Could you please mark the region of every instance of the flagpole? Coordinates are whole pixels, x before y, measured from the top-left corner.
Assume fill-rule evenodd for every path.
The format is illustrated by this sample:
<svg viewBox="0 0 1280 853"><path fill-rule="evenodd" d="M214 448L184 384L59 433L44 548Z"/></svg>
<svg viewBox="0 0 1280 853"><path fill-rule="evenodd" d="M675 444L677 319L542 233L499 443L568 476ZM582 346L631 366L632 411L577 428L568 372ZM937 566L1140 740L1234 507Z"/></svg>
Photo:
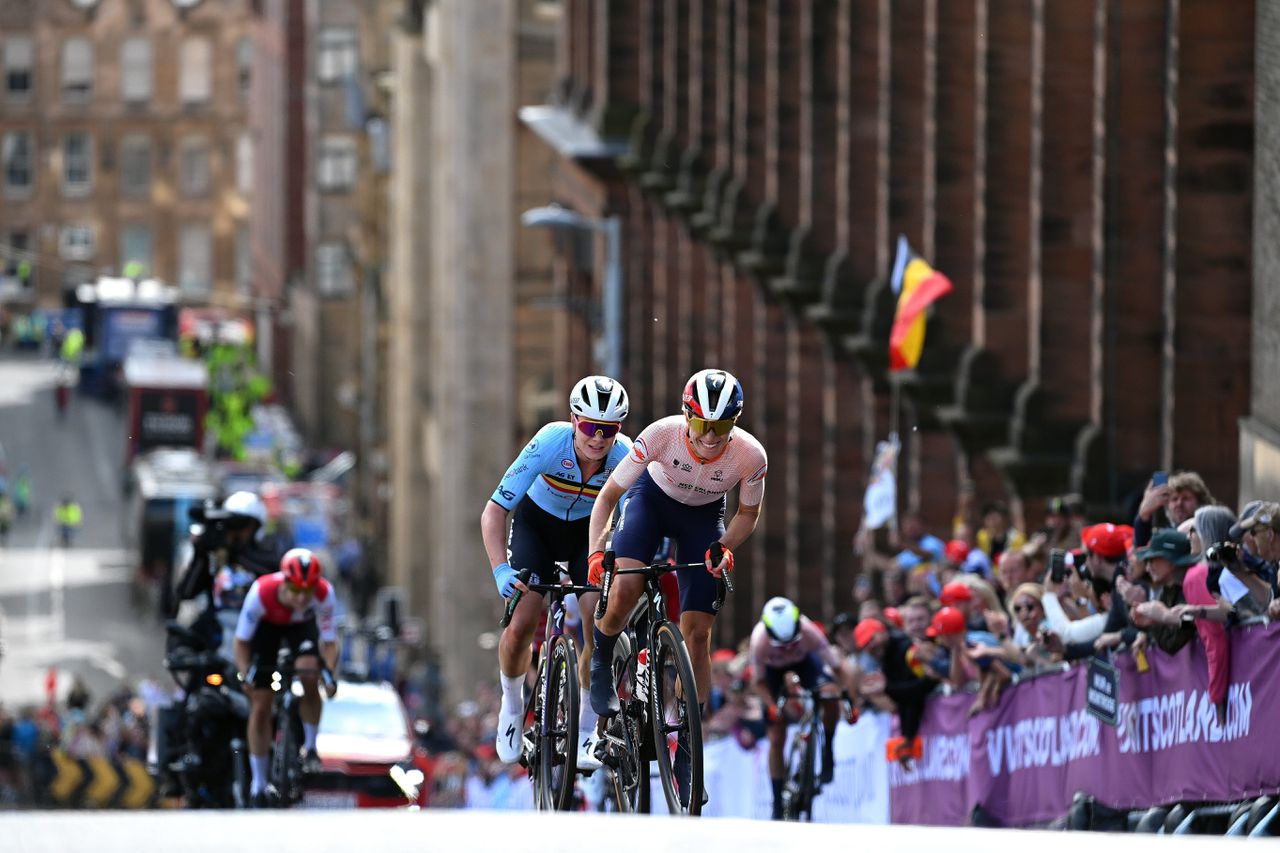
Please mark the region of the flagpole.
<svg viewBox="0 0 1280 853"><path fill-rule="evenodd" d="M900 481L898 475L900 451L901 446L899 440L900 398L900 383L896 381L892 372L889 374L890 390L890 424L889 441L897 446L897 452L893 453L892 466L892 474L894 483L899 485ZM896 490L891 532L895 541L899 534L899 515L897 505L897 499L901 494L901 489Z"/></svg>

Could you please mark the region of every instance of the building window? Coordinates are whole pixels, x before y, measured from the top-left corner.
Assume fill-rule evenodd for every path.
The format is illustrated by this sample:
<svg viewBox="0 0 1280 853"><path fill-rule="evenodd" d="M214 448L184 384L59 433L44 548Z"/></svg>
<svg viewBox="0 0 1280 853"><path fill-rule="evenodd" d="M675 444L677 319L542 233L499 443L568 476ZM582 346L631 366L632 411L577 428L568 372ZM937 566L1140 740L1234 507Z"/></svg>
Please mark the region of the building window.
<svg viewBox="0 0 1280 853"><path fill-rule="evenodd" d="M316 249L316 268L315 277L317 292L324 297L342 297L350 295L353 289L353 279L349 256L345 244L338 242L319 244Z"/></svg>
<svg viewBox="0 0 1280 853"><path fill-rule="evenodd" d="M210 150L207 141L202 137L188 137L179 144L179 172L178 181L181 194L190 197L199 197L207 194L210 184Z"/></svg>
<svg viewBox="0 0 1280 853"><path fill-rule="evenodd" d="M320 82L327 83L340 81L356 72L358 61L358 47L357 34L353 29L332 27L322 29L318 38L317 75Z"/></svg>
<svg viewBox="0 0 1280 853"><path fill-rule="evenodd" d="M63 141L63 186L64 194L72 196L80 196L88 193L92 183L92 142L88 133L74 132L66 135Z"/></svg>
<svg viewBox="0 0 1280 853"><path fill-rule="evenodd" d="M121 79L121 98L127 103L146 103L152 96L152 49L150 40L144 37L131 37L122 43L120 53Z"/></svg>
<svg viewBox="0 0 1280 853"><path fill-rule="evenodd" d="M5 76L5 92L10 99L19 100L30 97L33 85L32 74L34 56L32 39L27 36L11 36L4 39L3 48L3 60Z"/></svg>
<svg viewBox="0 0 1280 853"><path fill-rule="evenodd" d="M212 93L211 58L211 48L209 40L203 37L192 37L185 40L180 47L179 62L179 97L182 104L186 105L206 103L211 97Z"/></svg>
<svg viewBox="0 0 1280 853"><path fill-rule="evenodd" d="M33 149L31 135L29 131L11 131L4 134L0 144L0 159L3 165L3 180L5 195L26 195L31 191L33 182Z"/></svg>
<svg viewBox="0 0 1280 853"><path fill-rule="evenodd" d="M236 289L238 293L246 297L252 295L253 260L252 255L252 243L249 229L245 224L237 228L235 239L235 271Z"/></svg>
<svg viewBox="0 0 1280 853"><path fill-rule="evenodd" d="M31 254L31 234L25 230L13 230L3 237L3 243L0 247L0 269L4 276L16 280L19 288L24 289L30 288L32 284L34 267Z"/></svg>
<svg viewBox="0 0 1280 853"><path fill-rule="evenodd" d="M179 265L178 284L183 293L198 296L207 295L211 289L212 267L212 239L209 227L201 223L187 223L181 227L179 235L178 257Z"/></svg>
<svg viewBox="0 0 1280 853"><path fill-rule="evenodd" d="M150 274L152 269L153 251L152 233L149 227L143 224L126 224L120 230L120 270L122 275L139 278Z"/></svg>
<svg viewBox="0 0 1280 853"><path fill-rule="evenodd" d="M92 84L94 72L94 48L92 42L83 37L73 37L64 42L62 52L62 84L64 101L70 103L85 103L90 100L92 93Z"/></svg>
<svg viewBox="0 0 1280 853"><path fill-rule="evenodd" d="M149 138L142 135L130 135L121 139L121 192L129 196L144 196L150 193L151 167L151 147Z"/></svg>
<svg viewBox="0 0 1280 853"><path fill-rule="evenodd" d="M253 186L254 152L253 139L248 131L241 131L237 139L236 155L237 177L237 187L240 193L246 197L251 193Z"/></svg>
<svg viewBox="0 0 1280 853"><path fill-rule="evenodd" d="M239 95L242 100L247 101L251 88L253 65L253 41L248 37L242 37L238 43L237 48L237 62Z"/></svg>
<svg viewBox="0 0 1280 853"><path fill-rule="evenodd" d="M60 255L64 260L75 261L87 261L93 259L95 252L94 232L92 226L82 224L66 225L61 230L59 237L59 247Z"/></svg>
<svg viewBox="0 0 1280 853"><path fill-rule="evenodd" d="M353 186L356 178L356 147L353 139L342 136L327 136L321 139L317 172L317 180L320 188L326 190L345 190Z"/></svg>

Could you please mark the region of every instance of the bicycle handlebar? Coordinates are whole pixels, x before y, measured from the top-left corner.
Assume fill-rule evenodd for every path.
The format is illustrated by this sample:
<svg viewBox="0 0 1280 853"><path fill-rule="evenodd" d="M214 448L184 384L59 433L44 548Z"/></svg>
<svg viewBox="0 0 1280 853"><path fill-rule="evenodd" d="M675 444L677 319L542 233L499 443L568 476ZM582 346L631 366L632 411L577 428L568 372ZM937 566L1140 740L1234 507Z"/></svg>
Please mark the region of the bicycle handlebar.
<svg viewBox="0 0 1280 853"><path fill-rule="evenodd" d="M522 596L524 591L517 586L514 591L506 606L503 617L500 621L500 627L504 628L508 626L513 616L515 610ZM517 582L523 584L527 584L532 574L532 569L526 568L520 571L517 576Z"/></svg>

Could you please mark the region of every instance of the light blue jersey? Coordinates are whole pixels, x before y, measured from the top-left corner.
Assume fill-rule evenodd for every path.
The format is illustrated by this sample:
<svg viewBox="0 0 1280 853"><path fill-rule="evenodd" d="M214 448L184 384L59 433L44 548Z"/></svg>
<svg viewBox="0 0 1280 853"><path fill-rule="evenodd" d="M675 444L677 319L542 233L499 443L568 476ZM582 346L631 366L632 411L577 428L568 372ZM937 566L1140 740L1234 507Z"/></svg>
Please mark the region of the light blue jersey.
<svg viewBox="0 0 1280 853"><path fill-rule="evenodd" d="M619 433L601 469L584 483L574 448L574 427L570 422L547 423L532 439L508 469L490 499L510 512L526 494L536 505L555 517L568 521L578 520L589 516L596 497L613 470L630 453L631 441L625 434Z"/></svg>

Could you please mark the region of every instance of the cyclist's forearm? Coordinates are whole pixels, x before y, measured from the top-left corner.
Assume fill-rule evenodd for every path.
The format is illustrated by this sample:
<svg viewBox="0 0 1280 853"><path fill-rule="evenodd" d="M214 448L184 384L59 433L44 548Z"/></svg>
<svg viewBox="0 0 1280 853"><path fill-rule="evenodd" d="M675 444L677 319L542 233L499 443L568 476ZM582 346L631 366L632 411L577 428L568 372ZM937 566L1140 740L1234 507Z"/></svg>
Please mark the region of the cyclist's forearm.
<svg viewBox="0 0 1280 853"><path fill-rule="evenodd" d="M338 656L338 643L335 641L322 641L320 647L321 656L325 664L331 673L336 672Z"/></svg>
<svg viewBox="0 0 1280 853"><path fill-rule="evenodd" d="M760 509L759 505L752 506L740 505L720 540L727 549L735 550L749 537L756 527L759 517Z"/></svg>
<svg viewBox="0 0 1280 853"><path fill-rule="evenodd" d="M483 542L492 569L506 561L506 538L508 513L506 509L493 501L489 501L481 516L481 529Z"/></svg>
<svg viewBox="0 0 1280 853"><path fill-rule="evenodd" d="M233 653L237 670L242 675L246 675L251 664L251 651L250 644L246 641L235 638L233 645Z"/></svg>
<svg viewBox="0 0 1280 853"><path fill-rule="evenodd" d="M597 497L594 504L590 518L588 540L590 552L605 550L611 525L613 513L624 491L611 478L605 485Z"/></svg>

